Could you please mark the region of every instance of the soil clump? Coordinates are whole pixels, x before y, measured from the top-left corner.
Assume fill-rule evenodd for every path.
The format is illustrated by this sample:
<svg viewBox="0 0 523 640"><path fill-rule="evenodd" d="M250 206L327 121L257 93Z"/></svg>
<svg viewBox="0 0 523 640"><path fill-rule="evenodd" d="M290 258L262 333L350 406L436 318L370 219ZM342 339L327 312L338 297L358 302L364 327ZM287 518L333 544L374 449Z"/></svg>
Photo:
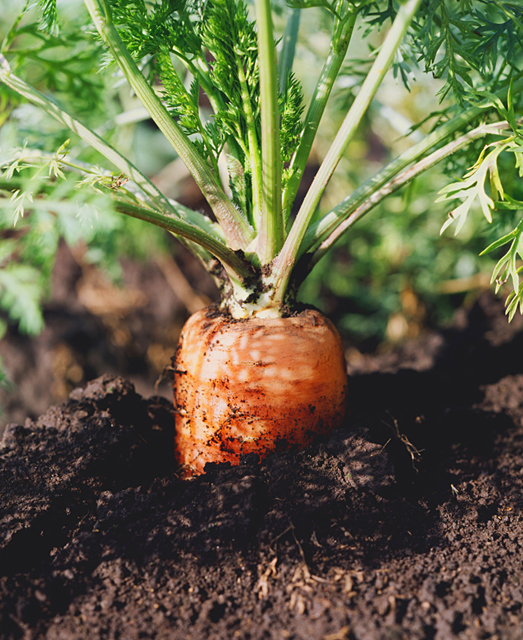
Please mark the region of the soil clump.
<svg viewBox="0 0 523 640"><path fill-rule="evenodd" d="M141 398L128 380L107 376L96 379L36 420L7 427L0 450L0 639L5 640L155 639L234 640L368 640L523 639L523 335L520 324L507 325L501 305L486 295L456 326L421 338L385 355L365 356L351 367L349 385L351 412L345 424L328 439L303 451L273 454L260 463L256 456L247 456L240 466L208 465L206 474L188 482L175 476L173 407L163 397Z"/></svg>

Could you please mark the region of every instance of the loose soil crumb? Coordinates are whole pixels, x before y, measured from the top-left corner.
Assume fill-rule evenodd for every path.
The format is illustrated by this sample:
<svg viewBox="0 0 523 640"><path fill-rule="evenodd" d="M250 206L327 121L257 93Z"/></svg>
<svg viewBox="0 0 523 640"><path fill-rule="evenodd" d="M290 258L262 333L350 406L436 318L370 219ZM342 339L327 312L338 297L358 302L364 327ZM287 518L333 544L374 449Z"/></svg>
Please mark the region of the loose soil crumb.
<svg viewBox="0 0 523 640"><path fill-rule="evenodd" d="M251 455L238 467L209 465L205 475L186 483L177 478L173 457L173 414L167 399L142 399L127 380L102 376L34 422L7 427L0 452L0 638L7 639L92 640L98 638L150 639L437 640L518 640L523 637L523 333L500 322L502 310L485 297L457 327L421 339L391 354L365 357L351 373L352 410L348 422L329 439L304 451L273 455L261 463Z"/></svg>

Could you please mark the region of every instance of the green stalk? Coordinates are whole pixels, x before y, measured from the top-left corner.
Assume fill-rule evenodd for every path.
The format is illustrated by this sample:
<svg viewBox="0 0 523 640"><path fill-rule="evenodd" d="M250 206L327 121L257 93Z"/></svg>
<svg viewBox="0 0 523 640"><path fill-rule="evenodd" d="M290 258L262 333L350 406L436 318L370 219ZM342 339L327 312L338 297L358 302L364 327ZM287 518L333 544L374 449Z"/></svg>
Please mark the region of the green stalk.
<svg viewBox="0 0 523 640"><path fill-rule="evenodd" d="M213 224L207 217L176 202L170 200L144 175L128 160L93 131L78 121L44 95L26 83L11 72L4 57L0 53L0 80L8 86L66 126L88 144L100 153L118 169L132 180L144 194L148 195L149 200L157 209L166 211L179 216L181 220L199 226L207 233L219 239L219 234ZM79 165L80 170L86 172L86 167Z"/></svg>
<svg viewBox="0 0 523 640"><path fill-rule="evenodd" d="M225 239L219 225L206 216L175 201L164 198L169 206L167 210L163 207L154 206L155 210L161 215L166 215L172 218L173 213L182 222L193 226L197 226L202 232L225 245ZM99 175L100 173L109 177L114 177L110 171L102 170L77 159L71 160L64 159L59 161L60 165L67 167L83 175ZM135 183L131 181L125 184L125 190L142 201L142 193ZM43 159L51 159L55 154L41 154L39 156ZM29 154L30 158L39 157Z"/></svg>
<svg viewBox="0 0 523 640"><path fill-rule="evenodd" d="M0 53L7 50L8 44L12 42L18 29L18 27L24 16L24 12L21 12L15 20L11 27L4 38L0 46Z"/></svg>
<svg viewBox="0 0 523 640"><path fill-rule="evenodd" d="M198 77L201 86L211 105L214 114L217 114L225 108L223 98L219 92L211 82L209 68L203 52L191 62L180 58L190 73L194 76ZM233 136L229 136L227 140L228 149L230 154L237 158L240 157L239 145Z"/></svg>
<svg viewBox="0 0 523 640"><path fill-rule="evenodd" d="M172 206L169 201L148 178L144 175L130 162L97 134L74 118L66 111L50 100L43 94L29 85L11 72L10 68L4 56L0 53L0 80L8 86L66 126L88 144L100 153L121 171L131 178L150 198L155 205L171 210Z"/></svg>
<svg viewBox="0 0 523 640"><path fill-rule="evenodd" d="M423 158L403 171L397 174L377 189L373 178L369 181L372 185L366 183L360 187L361 193L354 192L355 199L349 209L350 216L341 204L329 213L330 225L319 225L315 232L317 247L311 252L312 258L307 264L307 273L311 270L339 238L362 217L372 209L386 197L400 188L444 159L452 155L472 142L488 135L501 135L504 130L511 128L507 121L488 124L483 124L452 141L425 157L426 150L418 155ZM372 192L364 195L366 186L371 186ZM336 216L337 220L334 229L332 216ZM344 220L340 223L340 214L344 214Z"/></svg>
<svg viewBox="0 0 523 640"><path fill-rule="evenodd" d="M246 119L248 148L248 156L250 160L252 176L253 208L252 217L255 228L259 227L262 214L263 186L262 166L258 138L258 134L255 120L243 62L240 56L235 51L235 56L239 81L240 82L242 103Z"/></svg>
<svg viewBox="0 0 523 640"><path fill-rule="evenodd" d="M262 213L256 253L262 265L270 263L281 248L284 238L284 226L282 214L281 187L281 160L277 68L270 0L255 0L258 35L258 45L260 76L261 132L262 142Z"/></svg>
<svg viewBox="0 0 523 640"><path fill-rule="evenodd" d="M341 224L359 207L368 200L373 198L375 193L392 181L415 162L424 157L432 148L441 143L481 114L481 107L472 107L441 126L390 162L377 173L358 187L355 191L319 220L309 227L303 241L298 255L313 251L323 240L336 231L337 227Z"/></svg>
<svg viewBox="0 0 523 640"><path fill-rule="evenodd" d="M469 107L459 114L439 127L419 142L408 149L388 164L374 176L358 187L355 191L321 219L310 226L304 238L298 255L310 252L336 230L337 226L341 224L361 205L370 198L372 198L374 193L391 181L409 166L423 158L429 151L472 122L482 113L492 105L492 101L488 99L479 105ZM523 76L513 84L513 93L523 91ZM506 99L507 88L497 94L500 99Z"/></svg>
<svg viewBox="0 0 523 640"><path fill-rule="evenodd" d="M250 267L243 259L217 239L210 236L198 227L168 215L127 201L116 196L113 199L116 210L124 214L156 225L201 246L214 256L219 259L226 269L242 281L253 275Z"/></svg>
<svg viewBox="0 0 523 640"><path fill-rule="evenodd" d="M145 194L156 209L153 215L144 207L154 219L148 220L176 234L175 228L180 230L180 238L204 263L208 262L205 253L208 247L214 249L209 252L219 258L224 257L229 273L233 277L233 269L240 268L240 274L245 275L245 265L241 266L233 256L223 252L226 248L221 239L222 233L221 229L207 217L167 198L153 183L122 155L93 131L78 121L45 96L12 73L4 56L0 53L0 80L8 86L66 126L88 144L100 153L131 180L138 189L138 193ZM87 165L79 161L71 162L62 159L61 163L84 174L92 173ZM195 233L195 229L199 229L199 233Z"/></svg>
<svg viewBox="0 0 523 640"><path fill-rule="evenodd" d="M280 95L285 90L287 74L292 71L300 22L301 9L291 9L284 34L282 48L278 65L279 87Z"/></svg>
<svg viewBox="0 0 523 640"><path fill-rule="evenodd" d="M349 111L310 188L306 196L282 250L275 262L275 302L283 302L288 282L304 237L313 215L333 172L344 154L385 75L389 68L419 5L422 0L408 0L400 8L388 34L380 49L379 53Z"/></svg>
<svg viewBox="0 0 523 640"><path fill-rule="evenodd" d="M203 143L208 151L210 160L215 175L219 175L219 170L216 158L212 149L212 145L207 132L203 124L199 110L198 109L197 120L198 131ZM163 64L168 64L170 68L170 72L177 78L183 88L186 97L190 99L189 92L180 78L173 64L169 50L167 48L158 53L159 61L161 58ZM198 80L200 80L200 76L198 75Z"/></svg>
<svg viewBox="0 0 523 640"><path fill-rule="evenodd" d="M292 158L289 168L290 177L283 194L283 209L286 220L288 218L293 204L303 175L318 128L322 118L335 81L345 58L354 28L357 13L353 12L340 29L335 25L334 31L339 31L338 39L332 45L321 72L305 118L304 127L298 148ZM342 22L337 18L338 23Z"/></svg>
<svg viewBox="0 0 523 640"><path fill-rule="evenodd" d="M111 21L110 10L106 0L83 0L100 35L132 88L159 128L169 141L191 173L212 209L223 230L229 246L233 249L245 249L254 234L247 220L234 206L225 194L219 180L219 176L215 176L210 167L197 151L191 142L172 119L169 113L143 75L125 46Z"/></svg>
<svg viewBox="0 0 523 640"><path fill-rule="evenodd" d="M198 227L179 219L171 214L159 212L139 203L132 203L116 195L111 195L111 199L114 203L116 210L124 214L156 225L174 234L181 240L188 240L191 245L204 250L222 262L228 271L233 273L236 279L244 280L249 278L252 274L250 267L246 262L237 256L235 252L225 246L223 242L207 234ZM60 200L54 201L44 198L35 198L29 205L31 209L39 209L50 210L55 212L71 210L71 203ZM0 198L0 209L9 208L12 204L9 199ZM13 181L8 182L11 186Z"/></svg>

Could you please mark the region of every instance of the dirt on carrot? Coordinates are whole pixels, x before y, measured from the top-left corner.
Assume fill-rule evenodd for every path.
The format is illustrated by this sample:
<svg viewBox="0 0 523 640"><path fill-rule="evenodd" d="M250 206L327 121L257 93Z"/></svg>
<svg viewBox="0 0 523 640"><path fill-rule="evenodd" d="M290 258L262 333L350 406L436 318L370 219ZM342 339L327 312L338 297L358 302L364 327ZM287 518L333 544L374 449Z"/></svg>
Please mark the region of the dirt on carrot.
<svg viewBox="0 0 523 640"><path fill-rule="evenodd" d="M293 317L269 319L250 318L242 321L231 320L228 316L214 314L212 308L202 310L192 316L184 327L173 363L176 424L176 456L185 477L202 473L207 462L230 462L237 465L242 455L254 453L262 458L270 452L304 448L341 425L346 410L347 376L342 342L333 324L319 311L308 309Z"/></svg>
<svg viewBox="0 0 523 640"><path fill-rule="evenodd" d="M422 337L388 353L364 357L352 366L349 391L353 404L352 418L323 442L300 452L275 453L261 462L248 455L239 466L209 465L206 474L185 482L175 476L173 413L167 399L144 399L123 379L103 377L35 421L7 428L0 454L0 636L2 640L124 638L240 640L302 640L483 639L516 640L523 637L523 474L523 333L504 319L502 306L486 297L453 327Z"/></svg>

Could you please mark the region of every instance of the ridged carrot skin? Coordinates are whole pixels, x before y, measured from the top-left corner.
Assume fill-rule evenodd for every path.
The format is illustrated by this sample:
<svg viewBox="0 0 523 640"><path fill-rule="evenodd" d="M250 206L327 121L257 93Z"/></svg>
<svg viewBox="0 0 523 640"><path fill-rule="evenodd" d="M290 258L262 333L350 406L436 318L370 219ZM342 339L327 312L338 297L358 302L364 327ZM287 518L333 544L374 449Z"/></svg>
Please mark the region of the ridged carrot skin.
<svg viewBox="0 0 523 640"><path fill-rule="evenodd" d="M308 310L289 318L234 320L211 307L198 312L189 319L183 329L174 362L175 374L174 394L176 414L176 456L184 477L202 474L206 462L224 462L239 463L241 455L255 453L263 457L273 451L307 447L319 435L325 435L341 423L345 413L347 386L346 366L341 340L333 324L318 311Z"/></svg>

